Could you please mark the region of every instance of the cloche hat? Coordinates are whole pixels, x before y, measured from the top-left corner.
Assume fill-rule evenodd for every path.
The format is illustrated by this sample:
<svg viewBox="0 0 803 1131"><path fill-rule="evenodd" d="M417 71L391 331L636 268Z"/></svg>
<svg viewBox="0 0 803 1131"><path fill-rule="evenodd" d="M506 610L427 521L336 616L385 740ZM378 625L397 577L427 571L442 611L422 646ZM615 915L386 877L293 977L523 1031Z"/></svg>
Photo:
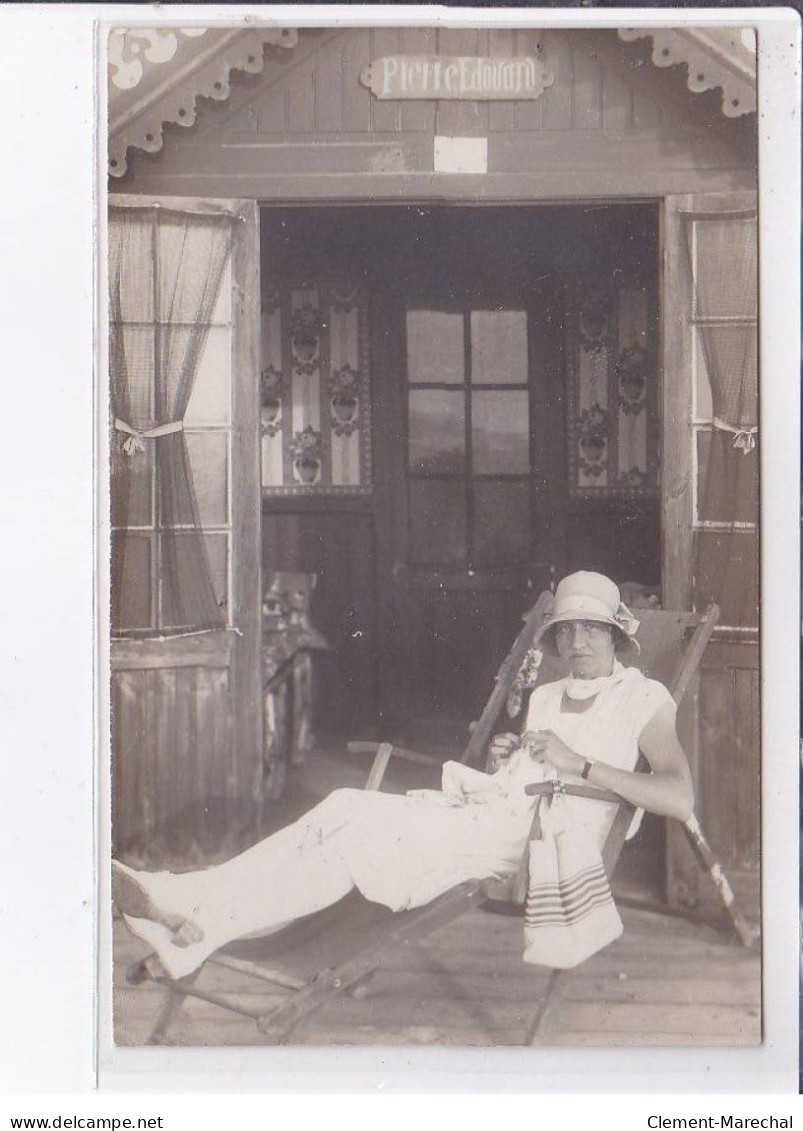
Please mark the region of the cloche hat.
<svg viewBox="0 0 803 1131"><path fill-rule="evenodd" d="M569 621L592 621L610 625L617 630L614 635L615 650L620 653L638 654L640 648L635 636L640 623L622 602L618 586L603 574L581 571L567 576L557 586L552 605L534 639L533 647L553 656L557 655L554 629L557 624Z"/></svg>

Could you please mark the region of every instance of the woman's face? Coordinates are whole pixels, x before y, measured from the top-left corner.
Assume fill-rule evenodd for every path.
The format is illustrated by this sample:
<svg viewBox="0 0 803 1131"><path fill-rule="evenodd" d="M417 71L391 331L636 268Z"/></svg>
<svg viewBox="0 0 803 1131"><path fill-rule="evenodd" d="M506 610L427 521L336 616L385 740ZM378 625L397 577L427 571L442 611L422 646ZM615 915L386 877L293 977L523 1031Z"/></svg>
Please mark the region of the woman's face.
<svg viewBox="0 0 803 1131"><path fill-rule="evenodd" d="M592 679L612 674L615 652L613 633L613 628L609 625L592 621L576 620L559 623L554 629L556 643L559 655L568 665L573 677L583 679Z"/></svg>

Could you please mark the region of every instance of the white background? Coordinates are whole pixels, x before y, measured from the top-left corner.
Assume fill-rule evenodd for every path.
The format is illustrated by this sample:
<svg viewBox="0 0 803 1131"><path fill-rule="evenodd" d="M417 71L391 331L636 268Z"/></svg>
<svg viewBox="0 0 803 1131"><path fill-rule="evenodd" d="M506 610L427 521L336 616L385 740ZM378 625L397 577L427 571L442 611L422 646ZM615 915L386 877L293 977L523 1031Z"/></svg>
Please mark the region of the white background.
<svg viewBox="0 0 803 1131"><path fill-rule="evenodd" d="M737 22L760 27L762 373L761 430L763 549L763 772L765 931L765 1046L757 1050L526 1051L352 1050L119 1050L100 1049L105 1089L139 1093L137 1098L89 1095L95 1084L95 789L93 450L96 423L93 401L95 196L103 161L95 158L95 17L172 22L228 20L246 9L172 9L0 6L0 370L5 411L0 434L0 509L4 533L0 567L4 598L0 730L6 801L0 828L0 954L3 964L0 1040L1 1108L27 1115L166 1114L165 1127L266 1123L288 1119L287 1101L258 1099L241 1108L226 1101L155 1097L156 1091L312 1089L338 1091L668 1092L641 1100L521 1099L514 1113L499 1096L469 1105L476 1121L520 1118L646 1127L646 1115L790 1114L794 1100L705 1100L692 1093L788 1093L797 1088L797 797L799 405L798 264L799 144L797 19L791 11L740 9ZM597 24L677 23L675 13L596 13ZM363 1115L386 1125L418 1117L399 1098ZM324 9L270 9L293 24L322 22ZM427 1098L427 1121L461 1118L454 1103ZM393 9L351 10L349 20L400 22ZM589 12L538 13L539 24L590 20ZM81 1093L71 1102L23 1093ZM339 1121L328 1100L316 1118ZM522 24L533 14L517 8L509 20ZM698 13L700 19L724 19L722 10ZM498 8L482 19L504 19Z"/></svg>

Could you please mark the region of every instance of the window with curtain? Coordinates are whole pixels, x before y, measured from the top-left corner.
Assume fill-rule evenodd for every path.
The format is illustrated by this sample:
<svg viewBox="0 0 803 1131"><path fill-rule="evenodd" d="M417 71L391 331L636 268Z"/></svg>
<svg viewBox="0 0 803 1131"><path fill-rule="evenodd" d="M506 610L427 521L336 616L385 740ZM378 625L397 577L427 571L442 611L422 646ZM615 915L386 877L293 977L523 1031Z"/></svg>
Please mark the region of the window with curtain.
<svg viewBox="0 0 803 1131"><path fill-rule="evenodd" d="M722 606L721 624L748 629L758 624L758 507L759 503L758 430L757 218L753 208L727 212L691 213L684 216L692 277L694 373L694 456L695 598L699 607L712 600Z"/></svg>
<svg viewBox="0 0 803 1131"><path fill-rule="evenodd" d="M235 217L217 213L186 213L159 206L110 208L109 239L111 427L112 627L116 634L151 636L225 627L229 623L231 536L232 327L230 258Z"/></svg>

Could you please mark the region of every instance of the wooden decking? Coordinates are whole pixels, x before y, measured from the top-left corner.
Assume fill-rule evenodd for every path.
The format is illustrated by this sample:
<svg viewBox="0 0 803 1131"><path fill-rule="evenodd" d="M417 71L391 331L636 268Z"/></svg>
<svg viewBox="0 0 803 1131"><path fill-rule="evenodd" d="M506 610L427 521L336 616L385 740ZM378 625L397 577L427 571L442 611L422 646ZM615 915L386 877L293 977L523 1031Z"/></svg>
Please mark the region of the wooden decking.
<svg viewBox="0 0 803 1131"><path fill-rule="evenodd" d="M536 1043L552 1046L707 1046L756 1045L761 1039L761 976L759 955L714 928L657 912L620 905L625 928L622 938L574 971L563 975L539 1026ZM300 1023L288 1044L311 1046L515 1046L526 1042L550 971L522 963L522 920L476 907L462 917L392 955L373 978L363 999L341 994ZM298 924L268 939L239 943L240 956L280 965L304 979L345 959L377 916L377 909L356 894L315 918L316 930L310 945L308 924ZM144 1044L168 991L152 983L129 987L125 970L147 952L118 919L114 924L114 1009L116 1042L121 1045ZM271 1044L252 1020L199 1000L187 999L171 1025L165 1043L187 1046L233 1046ZM273 828L296 818L336 785L359 785L364 780L366 765L316 759L296 770L288 795L273 814ZM250 1007L265 1008L279 1000L250 978L207 964L195 985L201 989L215 989ZM409 779L403 767L389 777L390 789L430 783ZM303 954L298 942L307 935Z"/></svg>
<svg viewBox="0 0 803 1131"><path fill-rule="evenodd" d="M755 1045L761 1040L759 955L745 950L712 929L652 912L624 908L624 937L576 970L562 976L539 1029L537 1043L550 1046L714 1045ZM391 1045L510 1046L525 1043L549 972L521 962L521 921L478 908L415 945L395 954L372 980L367 996L360 1000L342 994L300 1024L289 1043L299 1045ZM144 954L144 948L116 921L114 942L116 1043L126 1046L144 1043L167 990L151 983L134 987L126 985L125 968ZM249 1019L197 1000L187 1000L173 1023L166 1043L190 1046L260 1045L270 1043ZM222 990L244 1004L268 1007L273 999L249 978L207 965L197 986ZM360 908L356 898L334 912L348 917L353 934L359 934ZM319 943L322 966L333 960L327 953L325 922Z"/></svg>

